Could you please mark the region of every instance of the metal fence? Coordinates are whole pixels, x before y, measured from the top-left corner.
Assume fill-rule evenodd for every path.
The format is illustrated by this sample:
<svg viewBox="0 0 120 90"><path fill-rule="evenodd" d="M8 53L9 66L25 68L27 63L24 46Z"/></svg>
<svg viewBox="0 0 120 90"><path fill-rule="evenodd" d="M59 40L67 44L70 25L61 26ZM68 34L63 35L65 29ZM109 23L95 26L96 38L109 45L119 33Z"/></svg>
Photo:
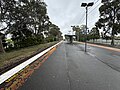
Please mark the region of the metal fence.
<svg viewBox="0 0 120 90"><path fill-rule="evenodd" d="M94 39L94 43L98 43L111 45L109 44L111 44L111 40L99 39L95 40ZM116 46L120 46L120 40L114 40L114 42ZM93 40L89 40L88 42L93 42Z"/></svg>

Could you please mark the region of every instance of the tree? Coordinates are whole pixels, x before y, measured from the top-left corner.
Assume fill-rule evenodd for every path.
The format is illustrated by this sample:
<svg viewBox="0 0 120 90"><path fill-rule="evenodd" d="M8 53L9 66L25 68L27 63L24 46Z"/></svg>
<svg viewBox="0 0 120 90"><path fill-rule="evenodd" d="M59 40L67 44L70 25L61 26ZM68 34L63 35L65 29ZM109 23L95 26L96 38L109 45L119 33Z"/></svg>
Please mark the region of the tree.
<svg viewBox="0 0 120 90"><path fill-rule="evenodd" d="M0 53L5 53L5 51L3 47L2 40L3 35L4 34L0 33Z"/></svg>
<svg viewBox="0 0 120 90"><path fill-rule="evenodd" d="M10 34L11 34L13 40L15 45L14 44L15 48L20 48L29 46L37 44L43 43L45 38L45 34L50 37L53 37L54 39L58 39L61 34L60 30L57 25L51 24L53 23L49 21L49 16L47 14L47 6L45 2L41 0L0 0L0 19L0 23L4 23L6 24L4 28L0 29L0 33L1 31L5 33L5 35Z"/></svg>
<svg viewBox="0 0 120 90"><path fill-rule="evenodd" d="M80 41L81 31L80 27L78 26L73 26L72 28L74 32L75 30L76 40L79 41Z"/></svg>
<svg viewBox="0 0 120 90"><path fill-rule="evenodd" d="M93 43L96 38L96 40L100 38L100 34L98 28L95 27L94 26L89 34L90 35L90 39L93 39Z"/></svg>
<svg viewBox="0 0 120 90"><path fill-rule="evenodd" d="M78 26L73 26L72 30L73 28L73 31L75 31L75 33L77 41L85 41L85 37L86 29L86 25L81 25L80 27ZM88 34L88 31L87 32ZM88 38L87 37L87 39L88 39Z"/></svg>
<svg viewBox="0 0 120 90"><path fill-rule="evenodd" d="M48 37L51 38L52 41L58 41L61 37L62 33L60 32L60 28L54 24L51 24L49 28Z"/></svg>
<svg viewBox="0 0 120 90"><path fill-rule="evenodd" d="M120 3L119 5L120 1L118 0L102 0L103 5L99 8L100 14L100 18L96 24L99 28L102 28L103 26L103 31L105 31L105 34L109 32L111 32L111 36L112 42L111 40L111 45L114 45L114 39L115 35L117 35L120 31L120 17L119 19L120 13L120 6L119 8Z"/></svg>
<svg viewBox="0 0 120 90"><path fill-rule="evenodd" d="M6 27L0 30L1 31L5 32L6 36L7 34L11 34L12 35L12 39L14 42L15 46L19 48L20 47L26 46L27 44L30 45L29 42L25 43L27 41L32 41L30 42L36 44L41 42L41 39L42 41L44 37L43 33L44 31L48 31L49 25L49 18L47 14L47 10L45 2L43 2L40 0L9 0L11 1L5 0L1 0L0 3L1 8L0 9L1 13L0 14L1 17L0 20L1 23L5 23L6 25ZM36 40L33 40L34 39Z"/></svg>
<svg viewBox="0 0 120 90"><path fill-rule="evenodd" d="M80 28L81 32L80 33L80 41L90 40L88 38L88 27L86 32L86 25L81 25Z"/></svg>

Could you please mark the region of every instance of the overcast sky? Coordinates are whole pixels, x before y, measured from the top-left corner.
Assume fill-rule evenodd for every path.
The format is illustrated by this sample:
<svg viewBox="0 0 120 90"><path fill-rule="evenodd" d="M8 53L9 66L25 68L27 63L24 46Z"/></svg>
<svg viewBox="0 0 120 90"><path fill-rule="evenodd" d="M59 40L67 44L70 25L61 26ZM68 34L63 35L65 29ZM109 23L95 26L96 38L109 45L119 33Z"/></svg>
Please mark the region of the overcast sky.
<svg viewBox="0 0 120 90"><path fill-rule="evenodd" d="M51 22L59 26L63 34L69 34L67 33L71 30L71 26L75 25L79 25L79 26L83 24L85 24L85 8L84 8L80 6L82 2L95 2L94 6L90 7L88 13L89 11L88 18L88 26L89 28L93 27L96 21L98 20L99 16L99 12L98 8L99 10L101 0L45 0L45 1L47 5L47 10L49 11L47 11L50 18L50 21L53 21Z"/></svg>

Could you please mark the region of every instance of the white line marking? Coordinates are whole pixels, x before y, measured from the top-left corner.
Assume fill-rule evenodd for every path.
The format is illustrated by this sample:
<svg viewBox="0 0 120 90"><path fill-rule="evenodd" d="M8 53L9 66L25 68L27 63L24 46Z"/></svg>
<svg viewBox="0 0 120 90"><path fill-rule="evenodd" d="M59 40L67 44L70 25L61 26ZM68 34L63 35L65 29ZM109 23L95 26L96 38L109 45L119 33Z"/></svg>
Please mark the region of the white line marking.
<svg viewBox="0 0 120 90"><path fill-rule="evenodd" d="M38 54L29 59L21 64L15 67L1 75L0 76L0 84L1 84L12 76L17 73L24 68L30 64L43 55L56 46L61 43L62 43L62 41L58 43L45 50Z"/></svg>
<svg viewBox="0 0 120 90"><path fill-rule="evenodd" d="M90 56L95 57L96 57L94 54L87 52Z"/></svg>

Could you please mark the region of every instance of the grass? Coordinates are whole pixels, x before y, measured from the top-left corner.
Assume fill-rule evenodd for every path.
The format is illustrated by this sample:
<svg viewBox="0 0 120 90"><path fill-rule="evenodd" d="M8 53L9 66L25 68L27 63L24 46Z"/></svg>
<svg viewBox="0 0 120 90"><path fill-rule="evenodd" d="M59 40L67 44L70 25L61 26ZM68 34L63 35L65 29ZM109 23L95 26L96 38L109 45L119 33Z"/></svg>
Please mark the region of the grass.
<svg viewBox="0 0 120 90"><path fill-rule="evenodd" d="M21 59L29 56L39 51L40 50L42 50L50 46L55 44L56 43L58 42L52 42L50 43L37 45L29 47L14 51L10 52L5 52L7 53L0 54L0 67L4 67L2 66L6 65L10 63L17 62L18 59Z"/></svg>

